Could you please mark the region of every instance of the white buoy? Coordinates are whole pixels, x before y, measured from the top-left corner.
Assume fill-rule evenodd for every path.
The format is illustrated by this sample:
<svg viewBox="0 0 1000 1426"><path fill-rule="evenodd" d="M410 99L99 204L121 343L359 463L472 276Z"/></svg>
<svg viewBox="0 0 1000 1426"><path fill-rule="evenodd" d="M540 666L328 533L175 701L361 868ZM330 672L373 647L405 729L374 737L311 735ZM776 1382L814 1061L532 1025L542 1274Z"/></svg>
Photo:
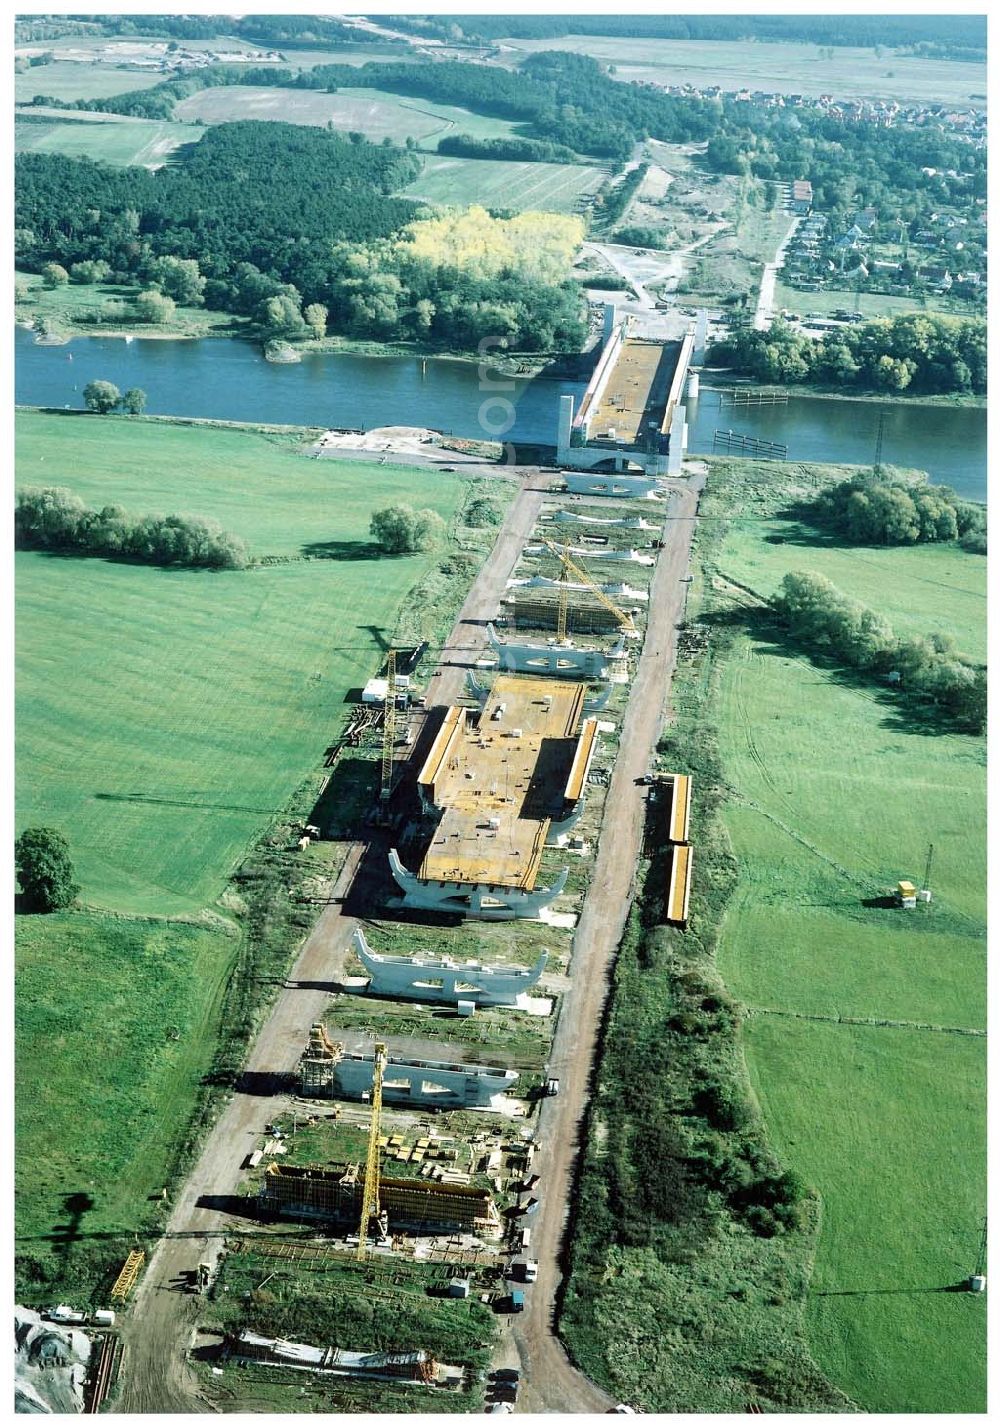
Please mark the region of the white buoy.
<svg viewBox="0 0 1000 1426"><path fill-rule="evenodd" d="M699 377L697 372L692 371L688 373L687 390L687 397L691 400L696 400L699 395Z"/></svg>

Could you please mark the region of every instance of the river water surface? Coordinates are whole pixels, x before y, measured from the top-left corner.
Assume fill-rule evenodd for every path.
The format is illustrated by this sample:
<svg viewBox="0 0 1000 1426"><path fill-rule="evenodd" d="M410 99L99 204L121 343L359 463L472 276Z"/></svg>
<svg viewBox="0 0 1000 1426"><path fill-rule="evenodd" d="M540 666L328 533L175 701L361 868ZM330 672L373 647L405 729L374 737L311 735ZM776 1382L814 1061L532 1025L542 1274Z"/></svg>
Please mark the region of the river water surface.
<svg viewBox="0 0 1000 1426"><path fill-rule="evenodd" d="M20 404L82 408L82 390L91 379L107 379L123 390L137 385L147 392L149 413L253 422L359 428L388 425L423 426L469 438L501 438L524 443L555 444L559 395L567 392L582 396L583 382L537 378L484 377L475 363L410 357L369 357L346 354L307 354L299 364L279 365L266 362L256 345L237 339L216 337L193 341L79 337L60 347L36 346L32 332L16 329L15 395ZM970 499L986 499L986 413L984 409L910 405L899 402L847 401L793 395L787 405L749 409L720 408L718 392L706 389L688 410L691 453L712 453L714 431L727 429L787 444L789 460L873 463L880 412L885 412L882 459L885 463L921 469Z"/></svg>

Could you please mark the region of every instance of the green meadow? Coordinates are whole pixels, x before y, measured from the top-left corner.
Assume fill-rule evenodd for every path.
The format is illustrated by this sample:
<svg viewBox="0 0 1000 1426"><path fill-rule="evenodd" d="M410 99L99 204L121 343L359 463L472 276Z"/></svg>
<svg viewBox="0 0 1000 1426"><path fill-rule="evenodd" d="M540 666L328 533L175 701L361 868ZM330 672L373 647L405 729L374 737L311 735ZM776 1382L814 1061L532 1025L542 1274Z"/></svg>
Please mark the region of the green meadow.
<svg viewBox="0 0 1000 1426"><path fill-rule="evenodd" d="M441 560L434 552L391 559L375 557L367 529L372 510L392 500L432 507L452 526L467 487L458 476L359 462L307 459L304 431L281 435L132 418L63 416L25 410L16 417L18 483L66 485L91 505L116 503L135 513L185 512L215 518L277 561L243 572L205 573L31 552L17 553L16 826L52 825L68 837L84 908L49 916L17 916L17 1238L19 1291L32 1301L103 1293L133 1238L162 1227L159 1189L172 1183L191 1147L192 1120L222 1047L227 1064L309 920L282 889L274 853L257 855L257 879L240 897L266 909L237 919L226 891L230 873L285 809L348 718L350 694L377 670L406 599ZM304 858L300 875L325 874L325 842ZM438 591L442 614L456 591Z"/></svg>
<svg viewBox="0 0 1000 1426"><path fill-rule="evenodd" d="M719 970L749 1011L743 1042L750 1076L776 1149L821 1195L823 1221L805 1318L813 1354L827 1375L866 1411L983 1411L986 1394L983 1302L954 1289L974 1270L984 1207L986 909L985 745L982 739L909 724L903 706L873 684L840 677L834 669L755 631L752 624L725 659L720 686L720 739L726 775L734 790L724 814L740 876L724 925ZM789 569L817 570L906 633L949 632L972 657L985 658L985 560L949 545L895 549L841 546L813 538L767 512L737 513L717 555L717 571L768 596ZM910 913L876 904L900 877L920 883L931 842L933 902ZM725 510L725 490L709 504L709 512Z"/></svg>
<svg viewBox="0 0 1000 1426"><path fill-rule="evenodd" d="M250 433L140 421L21 413L16 424L18 482L65 485L91 504L117 503L136 513L186 512L211 517L248 540L255 553L291 556L290 562L217 575L23 552L17 556L18 825L56 824L70 840L85 902L143 914L197 910L214 899L247 845L279 810L346 718L345 696L374 672L404 596L431 566L432 555L377 560L367 533L372 510L392 501L416 501L451 519L464 489L460 479L376 464L307 460L293 445ZM326 558L297 559L309 545Z"/></svg>
<svg viewBox="0 0 1000 1426"><path fill-rule="evenodd" d="M375 143L387 138L399 144L412 137L421 146L434 149L438 138L458 132L480 138L502 137L521 131L517 122L478 114L469 110L367 88L351 89L343 88L332 94L315 91L262 86L236 86L204 89L176 103L173 114L177 120L216 123L250 119L283 121L360 132Z"/></svg>
<svg viewBox="0 0 1000 1426"><path fill-rule="evenodd" d="M522 162L455 157L441 155L425 158L423 172L403 190L402 196L421 199L434 205L463 207L475 204L525 211L576 212L589 202L606 177L605 171L594 166Z"/></svg>
<svg viewBox="0 0 1000 1426"><path fill-rule="evenodd" d="M183 144L198 142L205 131L198 125L123 118L110 122L79 122L72 111L45 110L43 118L34 117L33 111L19 112L15 120L15 152L53 153L71 157L84 157L121 166L135 165L151 167L162 166L173 151Z"/></svg>
<svg viewBox="0 0 1000 1426"><path fill-rule="evenodd" d="M200 1079L211 1067L222 986L238 945L237 934L199 926L62 912L49 917L18 917L16 1049L19 1088L14 1106L17 1149L15 1175L17 1252L52 1271L69 1246L58 1232L69 1220L65 1200L83 1194L91 1201L79 1221L79 1242L72 1244L74 1259L99 1260L107 1254L106 1236L145 1230L157 1217L149 1202L168 1181L180 1134L196 1100ZM89 1270L76 1264L68 1270L85 1280Z"/></svg>

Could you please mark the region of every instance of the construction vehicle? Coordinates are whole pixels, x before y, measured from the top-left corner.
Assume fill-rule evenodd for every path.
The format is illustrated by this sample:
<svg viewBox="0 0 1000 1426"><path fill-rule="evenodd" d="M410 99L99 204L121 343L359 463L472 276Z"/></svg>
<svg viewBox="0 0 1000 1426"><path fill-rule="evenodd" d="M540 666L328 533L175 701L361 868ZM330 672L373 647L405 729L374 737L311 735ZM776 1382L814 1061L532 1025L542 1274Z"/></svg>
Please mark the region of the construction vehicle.
<svg viewBox="0 0 1000 1426"><path fill-rule="evenodd" d="M358 1243L356 1257L363 1262L367 1256L369 1236L374 1226L374 1237L381 1243L388 1237L388 1216L380 1208L380 1132L383 1076L388 1060L387 1045L376 1041L374 1048L373 1081L371 1096L371 1114Z"/></svg>
<svg viewBox="0 0 1000 1426"><path fill-rule="evenodd" d="M622 609L602 591L596 583L563 550L547 539L543 539L542 544L560 561L561 571L557 619L557 641L562 644L567 643L567 624L569 591L568 582L571 577L582 585L606 608L616 617L622 633L634 637L639 636L632 615Z"/></svg>

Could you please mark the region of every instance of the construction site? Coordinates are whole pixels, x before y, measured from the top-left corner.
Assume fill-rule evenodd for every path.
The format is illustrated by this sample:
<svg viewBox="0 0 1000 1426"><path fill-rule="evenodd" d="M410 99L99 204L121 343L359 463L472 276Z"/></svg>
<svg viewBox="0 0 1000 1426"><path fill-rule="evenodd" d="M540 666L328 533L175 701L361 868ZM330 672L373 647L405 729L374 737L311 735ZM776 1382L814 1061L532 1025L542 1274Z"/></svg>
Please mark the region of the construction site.
<svg viewBox="0 0 1000 1426"><path fill-rule="evenodd" d="M555 1157L564 1093L583 1094L573 999L595 991L580 967L580 923L601 849L602 828L638 670L663 700L647 632L657 607L654 584L678 501L693 501L683 482L661 482L639 516L631 496L580 495L558 477L539 484L532 519L462 652L391 649L328 758L329 780L306 836L331 836L341 749L365 760L371 778L358 855L312 939L328 926L311 981L288 981L285 1039L295 1058L254 1062L253 1075L268 1082L267 1098L245 1107L243 1123L258 1122L232 1151L238 1172L210 1219L219 1225L193 1276L209 1360L232 1364L258 1392L287 1372L315 1372L358 1409L377 1409L394 1400L391 1363L397 1359L424 1389L483 1393L482 1379L468 1376L506 1341L500 1326L531 1313L540 1273L551 1273L569 1162ZM638 807L650 795L669 807L669 920L686 926L691 893L690 778L651 767L648 755L625 785ZM358 1287L388 1305L375 1335L335 1323ZM683 579L672 571L673 596L683 608ZM296 1013L295 986L313 985ZM312 1303L309 1320L293 1305Z"/></svg>
<svg viewBox="0 0 1000 1426"><path fill-rule="evenodd" d="M613 304L604 305L603 345L588 385L577 407L571 394L560 396L557 463L568 470L595 472L592 476L568 475L568 488L575 493L646 498L655 496L657 477L680 474L687 441L684 396L691 362L704 346L704 320L694 323L680 342L665 342L631 336L631 317L618 320Z"/></svg>

